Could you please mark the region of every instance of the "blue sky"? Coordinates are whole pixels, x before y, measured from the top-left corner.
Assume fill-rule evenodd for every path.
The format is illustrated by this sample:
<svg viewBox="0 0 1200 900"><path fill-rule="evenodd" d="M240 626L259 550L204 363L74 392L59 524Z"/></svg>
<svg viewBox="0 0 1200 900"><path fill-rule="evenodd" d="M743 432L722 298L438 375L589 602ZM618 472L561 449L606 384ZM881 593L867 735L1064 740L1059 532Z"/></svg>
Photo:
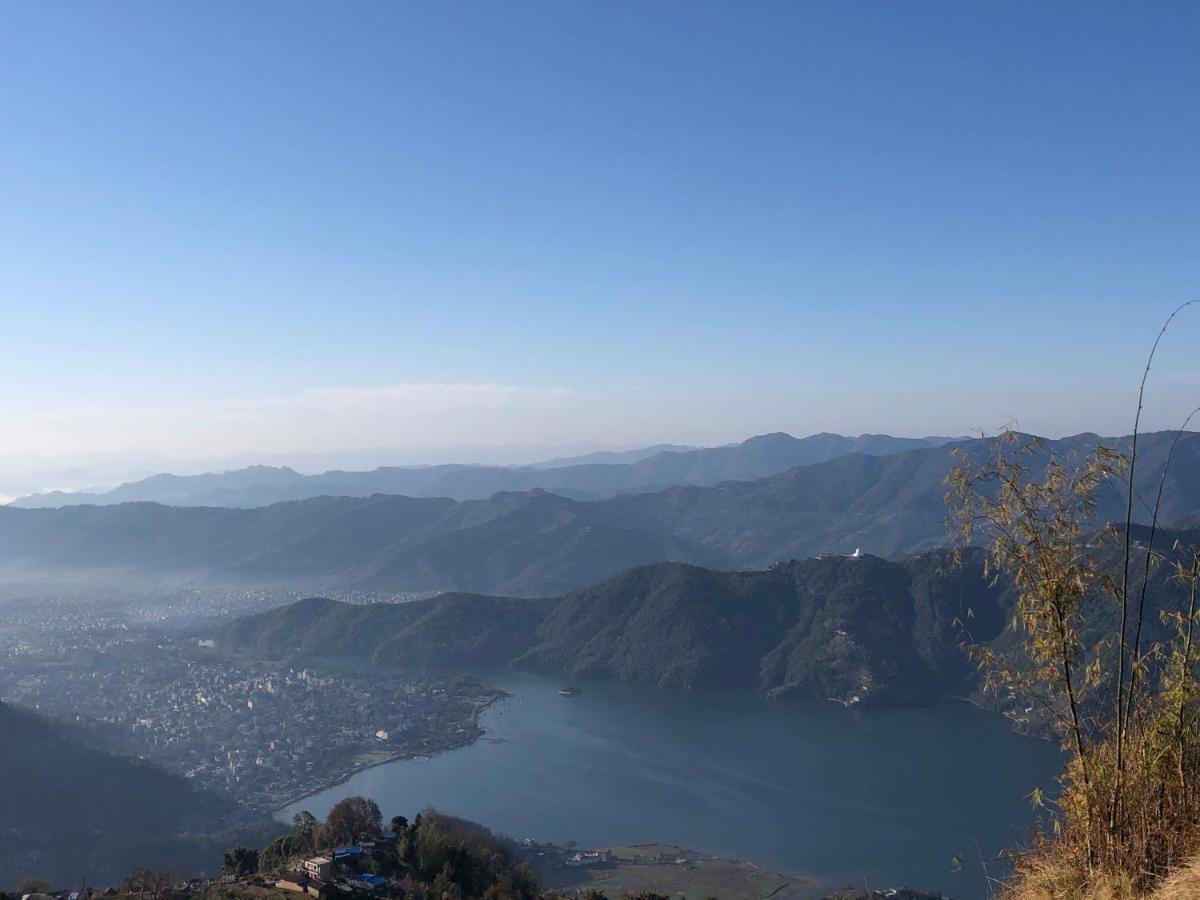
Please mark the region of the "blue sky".
<svg viewBox="0 0 1200 900"><path fill-rule="evenodd" d="M729 441L767 430L958 434L1011 421L1047 434L1127 431L1142 357L1167 311L1200 293L1200 9L1195 3L613 3L28 2L0 8L0 404L9 455L152 450L176 456L418 446ZM1200 401L1199 309L1170 336L1152 386L1151 425L1168 428Z"/></svg>

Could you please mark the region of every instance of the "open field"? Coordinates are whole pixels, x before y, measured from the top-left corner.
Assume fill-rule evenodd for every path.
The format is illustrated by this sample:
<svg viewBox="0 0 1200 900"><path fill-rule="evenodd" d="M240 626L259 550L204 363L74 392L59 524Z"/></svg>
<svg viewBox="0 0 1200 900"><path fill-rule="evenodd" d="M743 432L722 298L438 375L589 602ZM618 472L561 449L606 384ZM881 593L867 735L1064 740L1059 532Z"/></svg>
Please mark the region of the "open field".
<svg viewBox="0 0 1200 900"><path fill-rule="evenodd" d="M589 887L603 892L612 899L627 893L650 891L676 897L704 898L717 896L723 900L747 900L797 898L808 896L814 884L803 877L783 875L746 861L710 856L667 844L649 844L611 848L616 862L594 867L566 867L544 872L546 887L565 892L583 891Z"/></svg>

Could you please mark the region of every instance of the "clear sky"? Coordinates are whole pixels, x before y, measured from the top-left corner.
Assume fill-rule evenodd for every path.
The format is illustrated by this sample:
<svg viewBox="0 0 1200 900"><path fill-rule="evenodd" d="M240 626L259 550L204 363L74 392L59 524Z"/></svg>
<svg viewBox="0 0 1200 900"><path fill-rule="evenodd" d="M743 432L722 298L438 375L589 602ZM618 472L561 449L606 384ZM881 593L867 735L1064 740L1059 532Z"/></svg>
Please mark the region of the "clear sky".
<svg viewBox="0 0 1200 900"><path fill-rule="evenodd" d="M1142 358L1167 311L1200 293L1200 5L1193 2L519 2L9 2L0 18L0 457L150 450L177 456L419 446L730 441L768 430L959 434L1012 421L1045 434L1128 431ZM1200 401L1199 308L1168 339L1152 385L1151 426L1170 427Z"/></svg>

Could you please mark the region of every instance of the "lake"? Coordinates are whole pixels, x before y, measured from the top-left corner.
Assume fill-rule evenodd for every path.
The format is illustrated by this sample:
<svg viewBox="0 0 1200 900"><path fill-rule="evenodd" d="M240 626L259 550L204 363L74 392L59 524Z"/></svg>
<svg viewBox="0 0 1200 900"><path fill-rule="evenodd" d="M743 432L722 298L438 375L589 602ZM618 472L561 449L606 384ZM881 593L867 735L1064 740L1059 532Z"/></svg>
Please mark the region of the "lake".
<svg viewBox="0 0 1200 900"><path fill-rule="evenodd" d="M959 702L928 709L848 710L830 703L780 704L750 693L672 692L620 684L586 684L578 697L560 696L561 682L538 675L502 671L481 676L513 695L484 713L485 735L477 743L426 759L398 761L361 772L348 781L287 808L283 818L302 808L322 817L340 798L361 793L378 801L385 815L411 815L428 806L478 821L513 837L604 846L660 841L752 860L775 869L819 878L828 889L848 884L936 889L963 900L987 896L980 860L1015 842L1033 816L1026 796L1037 786L1052 788L1060 754L1050 743L1014 735L1004 719ZM953 857L962 857L962 871L953 871Z"/></svg>

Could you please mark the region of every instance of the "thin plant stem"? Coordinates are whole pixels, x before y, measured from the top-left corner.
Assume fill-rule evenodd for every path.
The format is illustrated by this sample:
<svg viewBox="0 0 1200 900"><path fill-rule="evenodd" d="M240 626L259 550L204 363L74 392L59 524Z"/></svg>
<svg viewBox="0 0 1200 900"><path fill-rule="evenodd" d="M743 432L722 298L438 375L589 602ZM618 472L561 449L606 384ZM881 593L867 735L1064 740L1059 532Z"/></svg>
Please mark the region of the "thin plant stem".
<svg viewBox="0 0 1200 900"><path fill-rule="evenodd" d="M1156 351L1166 331L1179 312L1197 302L1193 300L1179 305L1168 316L1156 338L1147 359L1139 387L1138 401L1134 425L1128 475L1127 505L1125 526L1123 570L1120 599L1121 603L1121 620L1118 650L1118 675L1116 683L1116 728L1116 775L1110 815L1110 828L1115 831L1123 787L1122 780L1124 768L1124 744L1128 713L1124 699L1125 663L1128 650L1127 640L1128 618L1128 587L1131 552L1131 535L1135 472L1140 419L1143 410L1145 388Z"/></svg>

